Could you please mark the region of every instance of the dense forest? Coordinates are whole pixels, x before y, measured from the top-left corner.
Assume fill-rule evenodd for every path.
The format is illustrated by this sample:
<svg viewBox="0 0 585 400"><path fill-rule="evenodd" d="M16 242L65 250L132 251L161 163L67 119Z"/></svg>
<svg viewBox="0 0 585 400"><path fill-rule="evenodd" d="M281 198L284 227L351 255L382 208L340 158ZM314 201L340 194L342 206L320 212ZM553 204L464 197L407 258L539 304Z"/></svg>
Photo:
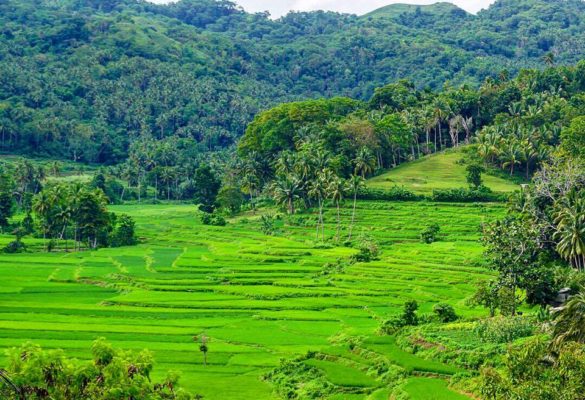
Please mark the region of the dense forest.
<svg viewBox="0 0 585 400"><path fill-rule="evenodd" d="M440 90L446 82L455 87L465 84L474 89L488 77L512 76L525 67L541 68L555 64L576 64L585 47L583 36L585 4L578 0L501 0L475 16L447 3L418 7L391 5L361 17L327 12L293 13L274 21L266 13L248 14L229 1L185 0L166 6L133 0L108 0L19 1L1 0L0 9L0 151L53 156L80 162L115 164L126 158L137 141L163 141L186 148L189 159L201 159L206 152L231 147L257 112L283 102L318 97L346 96L360 100L370 99L376 87L409 78L419 90Z"/></svg>

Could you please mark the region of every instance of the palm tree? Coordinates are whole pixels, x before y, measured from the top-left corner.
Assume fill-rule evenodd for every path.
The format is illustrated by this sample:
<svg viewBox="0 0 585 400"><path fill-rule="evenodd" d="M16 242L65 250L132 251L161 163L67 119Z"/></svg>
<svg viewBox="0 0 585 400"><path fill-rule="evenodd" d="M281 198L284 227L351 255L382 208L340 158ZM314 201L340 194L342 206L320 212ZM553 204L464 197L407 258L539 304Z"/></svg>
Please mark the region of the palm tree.
<svg viewBox="0 0 585 400"><path fill-rule="evenodd" d="M556 214L555 221L557 228L553 238L558 241L556 248L558 253L566 260L581 271L585 269L585 199L582 192L578 193L573 191L560 207Z"/></svg>
<svg viewBox="0 0 585 400"><path fill-rule="evenodd" d="M339 177L335 176L329 183L327 190L329 197L334 203L337 209L337 227L336 240L339 241L340 235L341 222L340 209L340 205L345 195L346 186L343 180Z"/></svg>
<svg viewBox="0 0 585 400"><path fill-rule="evenodd" d="M585 343L585 293L580 293L580 294L573 296L563 308L556 314L555 323L553 334L553 345L558 348L568 342Z"/></svg>
<svg viewBox="0 0 585 400"><path fill-rule="evenodd" d="M553 52L548 52L548 53L544 55L542 59L547 66L550 67L554 66L555 62L555 56Z"/></svg>
<svg viewBox="0 0 585 400"><path fill-rule="evenodd" d="M523 140L520 146L521 156L525 163L526 173L526 179L529 180L530 176L530 164L538 158L539 153L537 149L529 140Z"/></svg>
<svg viewBox="0 0 585 400"><path fill-rule="evenodd" d="M362 147L359 151L356 157L353 161L354 167L355 165L354 171L356 175L359 174L365 179L366 176L374 171L376 161L374 156L368 148Z"/></svg>
<svg viewBox="0 0 585 400"><path fill-rule="evenodd" d="M464 118L460 115L456 115L456 116L448 120L449 128L449 132L451 139L453 147L457 147L459 144L459 135L464 128Z"/></svg>
<svg viewBox="0 0 585 400"><path fill-rule="evenodd" d="M485 128L476 138L478 145L478 151L480 155L484 160L485 164L492 163L499 153L501 148L502 140L502 135L497 129Z"/></svg>
<svg viewBox="0 0 585 400"><path fill-rule="evenodd" d="M433 109L433 115L434 121L437 127L439 138L439 149L442 149L442 122L448 118L450 111L449 106L444 102L440 99L436 98L432 105ZM437 141L435 135L435 147L437 147Z"/></svg>
<svg viewBox="0 0 585 400"><path fill-rule="evenodd" d="M51 163L49 169L50 167L50 172L54 177L58 177L60 176L61 168L61 164L57 161L55 161Z"/></svg>
<svg viewBox="0 0 585 400"><path fill-rule="evenodd" d="M352 233L355 220L356 209L357 201L357 195L359 191L364 185L364 180L362 176L356 175L352 175L348 182L348 188L350 192L353 192L353 206L351 222L349 229L348 240L352 240Z"/></svg>
<svg viewBox="0 0 585 400"><path fill-rule="evenodd" d="M321 227L322 240L324 240L324 225L323 212L324 200L327 194L327 176L326 172L322 172L316 179L309 183L309 189L308 194L312 197L317 200L319 212L318 222L317 223L316 231L317 239L319 236L319 228Z"/></svg>
<svg viewBox="0 0 585 400"><path fill-rule="evenodd" d="M294 171L296 160L295 154L289 151L285 152L282 152L275 165L275 170L278 175L290 175L294 173Z"/></svg>
<svg viewBox="0 0 585 400"><path fill-rule="evenodd" d="M286 205L288 211L291 215L295 214L295 207L294 203L300 196L301 191L302 187L301 181L296 177L290 177L282 177L274 182L272 186L272 191L274 195L276 202L282 205Z"/></svg>
<svg viewBox="0 0 585 400"><path fill-rule="evenodd" d="M162 183L166 185L167 196L167 200L170 200L171 190L170 185L171 187L171 184L175 179L177 175L177 172L175 167L164 167L160 168L160 178Z"/></svg>
<svg viewBox="0 0 585 400"><path fill-rule="evenodd" d="M510 176L513 176L515 167L516 165L520 164L521 156L520 149L518 143L514 139L510 139L506 145L502 154L503 160L502 167L505 168L510 167Z"/></svg>
<svg viewBox="0 0 585 400"><path fill-rule="evenodd" d="M259 187L259 181L257 177L255 172L253 171L246 170L242 178L242 189L247 192L250 196L250 200L252 207L253 212L255 215L256 208L255 203L254 196Z"/></svg>
<svg viewBox="0 0 585 400"><path fill-rule="evenodd" d="M33 211L38 215L41 221L41 225L43 232L43 239L46 240L49 227L49 220L50 218L49 214L52 208L52 203L49 195L44 191L36 196L32 206ZM48 243L47 246L48 249Z"/></svg>

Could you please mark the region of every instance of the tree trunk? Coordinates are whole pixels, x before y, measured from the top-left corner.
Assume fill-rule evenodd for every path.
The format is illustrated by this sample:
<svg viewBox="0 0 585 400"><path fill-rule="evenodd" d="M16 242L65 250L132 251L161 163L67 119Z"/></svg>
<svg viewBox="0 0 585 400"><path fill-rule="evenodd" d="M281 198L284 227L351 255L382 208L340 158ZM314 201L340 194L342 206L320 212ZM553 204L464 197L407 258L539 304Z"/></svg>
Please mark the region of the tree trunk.
<svg viewBox="0 0 585 400"><path fill-rule="evenodd" d="M337 208L337 228L336 241L338 242L340 238L340 220L341 222L340 215L340 205L339 201L336 202Z"/></svg>
<svg viewBox="0 0 585 400"><path fill-rule="evenodd" d="M356 209L357 199L357 188L354 192L354 198L352 215L351 222L349 229L348 241L349 239L351 242L352 237L352 233L355 220Z"/></svg>

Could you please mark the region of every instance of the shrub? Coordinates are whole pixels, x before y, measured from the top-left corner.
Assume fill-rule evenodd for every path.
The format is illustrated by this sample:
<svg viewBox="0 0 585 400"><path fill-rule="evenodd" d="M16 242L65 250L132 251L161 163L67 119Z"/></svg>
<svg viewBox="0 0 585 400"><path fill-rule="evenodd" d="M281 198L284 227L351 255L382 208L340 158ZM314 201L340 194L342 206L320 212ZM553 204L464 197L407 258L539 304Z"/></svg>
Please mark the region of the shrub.
<svg viewBox="0 0 585 400"><path fill-rule="evenodd" d="M24 243L20 240L17 239L7 244L2 250L3 253L12 254L21 253L26 251L26 247Z"/></svg>
<svg viewBox="0 0 585 400"><path fill-rule="evenodd" d="M366 236L362 236L359 240L358 248L360 252L352 257L353 261L360 262L368 262L377 259L379 254L379 248L376 242L371 238Z"/></svg>
<svg viewBox="0 0 585 400"><path fill-rule="evenodd" d="M440 190L434 190L430 198L432 201L441 202L460 202L464 203L475 202L503 202L507 200L507 195L495 193L485 186L481 186L476 189L460 188Z"/></svg>
<svg viewBox="0 0 585 400"><path fill-rule="evenodd" d="M266 235L273 235L275 232L275 219L274 215L271 214L261 215L261 228L262 232Z"/></svg>
<svg viewBox="0 0 585 400"><path fill-rule="evenodd" d="M467 172L466 179L471 188L476 189L480 188L482 185L482 174L486 170L480 165L472 164L467 166L466 171Z"/></svg>
<svg viewBox="0 0 585 400"><path fill-rule="evenodd" d="M389 189L381 189L365 188L361 189L358 193L357 198L361 200L373 200L396 201L413 201L422 200L424 197L417 195L413 192L403 187L398 186L394 186Z"/></svg>
<svg viewBox="0 0 585 400"><path fill-rule="evenodd" d="M400 316L396 316L382 322L382 324L379 329L380 332L387 335L394 334L398 330L406 326L415 326L419 324L419 319L416 313L418 309L418 303L414 300L410 300L412 301L407 301L404 305L402 314Z"/></svg>
<svg viewBox="0 0 585 400"><path fill-rule="evenodd" d="M196 398L178 387L178 375L170 372L164 380L158 382L151 379L150 375L154 364L152 356L147 350L137 353L116 350L101 337L93 343L91 350L93 361L79 361L66 357L61 350L46 351L35 345L27 344L17 349L13 349L8 353L6 373L14 384L6 385L4 380L0 380L0 398L20 398L14 391L29 394L26 399L85 399L100 400L136 398L155 400L187 400ZM9 390L14 396L7 397L1 396Z"/></svg>
<svg viewBox="0 0 585 400"><path fill-rule="evenodd" d="M481 341L489 343L510 343L519 338L531 336L534 332L535 328L531 321L525 317L520 316L512 317L505 317L501 316L484 320L477 322L474 328L474 333L478 336Z"/></svg>
<svg viewBox="0 0 585 400"><path fill-rule="evenodd" d="M421 232L420 237L422 243L430 244L436 241L437 241L437 237L440 231L440 227L436 224L431 224L433 225L430 225Z"/></svg>
<svg viewBox="0 0 585 400"><path fill-rule="evenodd" d="M201 216L201 221L203 225L216 226L225 226L227 223L225 219L222 215L215 213L212 214L203 212Z"/></svg>
<svg viewBox="0 0 585 400"><path fill-rule="evenodd" d="M433 306L433 311L437 316L441 322L445 323L454 321L458 319L458 317L454 309L451 305L444 303L440 303Z"/></svg>
<svg viewBox="0 0 585 400"><path fill-rule="evenodd" d="M229 213L233 215L239 212L244 201L243 195L240 189L232 186L223 186L219 191L217 197L217 201L221 208L229 211Z"/></svg>
<svg viewBox="0 0 585 400"><path fill-rule="evenodd" d="M112 238L112 246L115 247L128 246L135 245L137 241L135 234L135 223L133 219L129 216L125 214L121 214L118 219L118 223Z"/></svg>

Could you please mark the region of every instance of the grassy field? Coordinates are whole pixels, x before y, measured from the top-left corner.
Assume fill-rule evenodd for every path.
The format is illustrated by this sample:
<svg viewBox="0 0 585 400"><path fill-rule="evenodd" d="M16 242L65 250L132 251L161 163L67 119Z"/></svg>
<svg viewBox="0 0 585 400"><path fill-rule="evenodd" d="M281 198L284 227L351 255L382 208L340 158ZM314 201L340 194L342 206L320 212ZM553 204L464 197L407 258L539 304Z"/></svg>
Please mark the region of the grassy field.
<svg viewBox="0 0 585 400"><path fill-rule="evenodd" d="M425 157L416 161L401 165L396 168L391 170L368 181L368 186L373 188L386 189L396 185L402 186L418 194L431 194L434 189L441 189L460 188L467 187L465 165L457 163L462 157L462 153L458 151L450 151L445 153L441 153ZM518 185L509 180L502 178L483 174L484 184L495 192L512 192L518 189Z"/></svg>
<svg viewBox="0 0 585 400"><path fill-rule="evenodd" d="M323 372L330 383L350 394L337 395L336 399L388 399L387 384L371 374L371 353L413 375L404 386L413 400L458 399L443 380L428 377L424 374L447 376L461 371L454 366L423 360L398 348L392 338L375 335L381 319L399 313L405 300L416 299L427 314L437 302L450 302L462 316L484 315L484 310L466 307L465 300L473 291L474 284L489 275L481 265L482 248L478 242L480 223L504 214L502 205L359 202L355 234L373 236L383 250L379 260L331 270L326 264L348 259L357 251L349 247L316 245L313 214L284 219L275 237L262 234L257 216L249 215L234 218L225 228L200 225L194 205L140 205L112 207L113 211L129 214L135 218L143 243L136 247L72 253L0 255L0 367L5 361L2 350L30 340L47 348L62 348L78 358L87 358L90 341L101 336L124 349L151 349L157 361L155 376L169 369L182 371L182 385L208 399L275 399L273 388L259 377L279 364L280 360L316 351L322 358L305 361ZM419 243L419 231L433 222L441 225L441 241L428 245ZM203 334L210 338L207 367L192 336ZM326 212L327 236L335 235L335 211ZM362 337L360 346L351 350L340 337ZM344 221L350 221L350 203L342 211ZM41 241L28 239L28 243L40 249ZM12 239L8 236L0 237L0 245ZM347 225L341 235L347 236Z"/></svg>

